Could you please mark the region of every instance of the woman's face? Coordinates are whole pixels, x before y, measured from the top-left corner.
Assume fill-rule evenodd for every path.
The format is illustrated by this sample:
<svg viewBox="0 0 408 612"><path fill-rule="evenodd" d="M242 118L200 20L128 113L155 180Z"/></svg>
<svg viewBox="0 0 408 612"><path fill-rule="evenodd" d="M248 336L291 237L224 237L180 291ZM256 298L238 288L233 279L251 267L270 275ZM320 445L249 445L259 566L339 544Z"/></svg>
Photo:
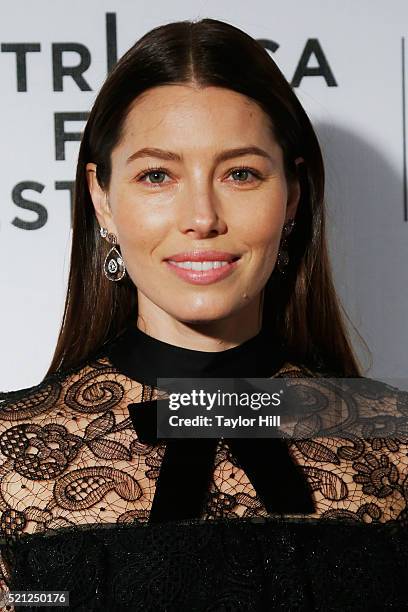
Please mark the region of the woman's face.
<svg viewBox="0 0 408 612"><path fill-rule="evenodd" d="M135 101L126 119L122 138L112 153L112 175L107 193L102 191L96 181L93 164L87 164L89 184L99 223L116 235L128 273L138 290L139 312L145 320L169 319L196 324L231 318L242 323L258 310L260 294L274 268L284 223L294 217L299 197L299 183L288 185L284 171L282 151L271 131L268 117L257 104L245 96L224 88L170 85L150 89ZM190 262L198 254L200 260L216 259L221 262L230 256L235 262L202 271L177 267L172 256L183 253Z"/></svg>

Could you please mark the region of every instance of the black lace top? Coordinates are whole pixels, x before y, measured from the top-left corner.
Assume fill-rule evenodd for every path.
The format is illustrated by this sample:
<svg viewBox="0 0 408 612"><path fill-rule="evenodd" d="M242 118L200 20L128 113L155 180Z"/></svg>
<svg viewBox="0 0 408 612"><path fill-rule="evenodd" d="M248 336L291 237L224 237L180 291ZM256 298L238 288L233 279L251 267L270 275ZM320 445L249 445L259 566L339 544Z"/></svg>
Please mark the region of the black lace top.
<svg viewBox="0 0 408 612"><path fill-rule="evenodd" d="M70 609L80 611L206 612L290 610L408 610L405 584L408 577L407 528L408 474L408 393L381 383L360 388L359 393L345 398L342 437L326 434L323 414L327 406L327 390L308 368L287 362L278 343L264 332L233 349L209 353L176 347L146 335L133 324L117 339L79 367L49 377L33 388L0 395L0 472L1 590L50 591L64 590L70 593ZM308 378L313 397L313 414L301 423L311 434L301 439L234 439L160 440L155 436L154 407L159 394L157 377L269 377ZM14 606L15 610L41 610L37 605Z"/></svg>

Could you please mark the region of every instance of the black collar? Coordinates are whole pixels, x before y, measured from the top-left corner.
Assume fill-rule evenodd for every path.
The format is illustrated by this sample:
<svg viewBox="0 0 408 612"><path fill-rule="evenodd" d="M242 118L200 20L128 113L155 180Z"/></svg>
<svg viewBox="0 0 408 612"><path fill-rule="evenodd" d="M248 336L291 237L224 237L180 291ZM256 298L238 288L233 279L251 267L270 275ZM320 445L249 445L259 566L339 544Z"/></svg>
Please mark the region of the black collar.
<svg viewBox="0 0 408 612"><path fill-rule="evenodd" d="M221 378L234 377L270 377L277 371L284 361L284 355L279 343L263 331L236 347L218 352L195 351L165 343L144 333L132 322L124 332L108 349L108 356L112 364L122 373L136 381L152 387L157 387L157 378L164 377L194 378L205 377ZM150 523L201 517L204 508L213 470L217 439L169 439L166 443L166 450L162 463L149 519ZM310 489L304 475L291 457L286 441L280 438L244 439L232 438L225 440L234 456L250 480L268 512L273 513L314 513L315 509ZM153 444L157 442L156 400L128 404L129 413L140 442Z"/></svg>
<svg viewBox="0 0 408 612"><path fill-rule="evenodd" d="M273 335L262 330L255 336L235 347L217 352L208 352L188 349L167 343L153 337L140 330L135 323L130 323L124 332L109 348L109 356L116 367L127 376L144 384L151 386L157 386L157 378L163 377L174 378L193 378L210 377L217 378L240 377L268 377L278 370L284 360L284 354L281 344Z"/></svg>

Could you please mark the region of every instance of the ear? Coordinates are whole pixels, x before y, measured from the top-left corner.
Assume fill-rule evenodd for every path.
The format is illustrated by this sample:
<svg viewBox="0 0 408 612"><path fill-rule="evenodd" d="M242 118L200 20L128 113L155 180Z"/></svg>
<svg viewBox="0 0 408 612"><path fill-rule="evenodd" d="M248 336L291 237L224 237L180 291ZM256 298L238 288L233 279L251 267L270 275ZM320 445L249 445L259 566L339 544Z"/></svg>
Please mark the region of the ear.
<svg viewBox="0 0 408 612"><path fill-rule="evenodd" d="M285 223L289 221L290 219L294 219L296 215L298 205L300 200L301 192L300 184L299 180L296 176L295 178L291 180L288 186L288 199L286 211ZM301 157L295 158L295 163L296 167L303 163L304 163L304 159Z"/></svg>
<svg viewBox="0 0 408 612"><path fill-rule="evenodd" d="M109 232L117 235L117 233L108 199L108 193L102 189L97 179L96 172L97 165L93 163L87 163L86 168L86 172L88 187L94 207L96 216L101 227L107 228Z"/></svg>

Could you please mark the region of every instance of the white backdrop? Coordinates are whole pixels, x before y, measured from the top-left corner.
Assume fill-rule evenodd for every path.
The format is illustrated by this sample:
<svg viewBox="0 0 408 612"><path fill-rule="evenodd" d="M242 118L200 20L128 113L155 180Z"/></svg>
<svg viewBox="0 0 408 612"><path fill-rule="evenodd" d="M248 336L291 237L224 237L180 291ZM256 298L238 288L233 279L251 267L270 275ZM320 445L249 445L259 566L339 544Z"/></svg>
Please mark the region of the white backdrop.
<svg viewBox="0 0 408 612"><path fill-rule="evenodd" d="M365 373L378 378L407 376L408 333L408 227L404 169L403 40L407 37L406 53L408 66L408 2L399 0L387 3L376 0L308 0L253 0L249 3L213 0L191 4L185 0L157 0L153 3L132 0L0 1L1 157L0 298L0 391L28 387L41 381L51 360L62 313L68 269L70 245L70 196L67 183L73 181L78 141L62 141L63 132L80 132L84 124L80 117L89 110L107 71L107 45L113 59L116 45L118 58L149 29L171 21L209 17L228 21L258 39L271 40L271 52L309 114L318 133L326 159L328 228L336 285L345 308L372 352L372 367ZM59 65L74 66L83 61L83 80L61 75ZM306 75L297 84L292 81L303 56ZM330 69L322 76L322 56Z"/></svg>

